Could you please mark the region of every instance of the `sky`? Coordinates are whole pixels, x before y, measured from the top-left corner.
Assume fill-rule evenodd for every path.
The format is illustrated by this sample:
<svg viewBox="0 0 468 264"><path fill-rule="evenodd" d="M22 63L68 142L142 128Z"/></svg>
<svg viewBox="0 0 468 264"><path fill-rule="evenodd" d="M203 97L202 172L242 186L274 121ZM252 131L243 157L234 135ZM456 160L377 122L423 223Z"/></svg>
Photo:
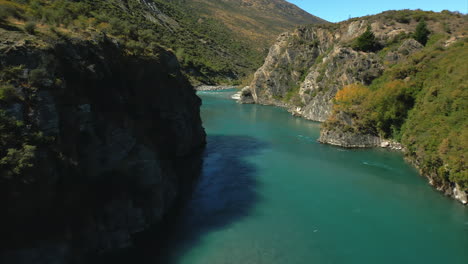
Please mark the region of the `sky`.
<svg viewBox="0 0 468 264"><path fill-rule="evenodd" d="M357 17L375 14L388 10L415 9L421 9L427 11L439 11L444 10L457 11L466 14L468 11L468 0L388 0L384 1L380 0L358 0L354 1L346 0L286 0L314 15L331 22L337 22L345 20L351 17Z"/></svg>

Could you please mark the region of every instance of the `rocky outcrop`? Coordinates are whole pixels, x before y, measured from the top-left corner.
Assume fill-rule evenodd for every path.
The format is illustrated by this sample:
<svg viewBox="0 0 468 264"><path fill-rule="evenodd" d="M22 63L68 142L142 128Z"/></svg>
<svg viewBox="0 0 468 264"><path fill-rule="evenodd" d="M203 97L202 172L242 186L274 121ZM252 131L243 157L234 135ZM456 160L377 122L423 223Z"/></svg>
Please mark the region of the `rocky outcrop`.
<svg viewBox="0 0 468 264"><path fill-rule="evenodd" d="M462 188L457 184L455 184L455 187L453 189L453 194L454 198L458 200L462 203L466 205L467 203L468 205L468 193L462 190Z"/></svg>
<svg viewBox="0 0 468 264"><path fill-rule="evenodd" d="M306 119L323 122L331 115L333 105L332 101L336 94L343 86L357 82L369 84L374 79L380 76L383 71L383 67L376 54L353 51L351 48L335 47L328 55L324 57L323 61L318 63L311 68L300 88L299 93L303 106L301 114Z"/></svg>
<svg viewBox="0 0 468 264"><path fill-rule="evenodd" d="M399 143L391 140L383 139L377 136L371 134L367 134L357 133L353 131L348 131L337 128L331 129L322 129L318 141L321 143L333 145L348 148L370 148L377 147L386 148L394 150L404 150L404 147Z"/></svg>
<svg viewBox="0 0 468 264"><path fill-rule="evenodd" d="M385 58L386 62L389 63L393 64L398 62L404 59L409 55L423 48L423 45L413 39L406 39L402 44L396 51L388 52Z"/></svg>
<svg viewBox="0 0 468 264"><path fill-rule="evenodd" d="M373 135L367 134L359 134L352 132L337 130L322 130L320 135L319 142L349 148L361 148L378 147L382 144L380 138Z"/></svg>
<svg viewBox="0 0 468 264"><path fill-rule="evenodd" d="M253 97L252 92L249 86L245 86L240 92L238 102L242 104L254 104L255 102L254 98Z"/></svg>
<svg viewBox="0 0 468 264"><path fill-rule="evenodd" d="M259 104L274 105L288 108L291 113L311 120L323 122L331 115L334 96L343 86L354 83L370 84L373 80L381 75L387 65L393 65L423 47L417 41L410 39L403 41L401 45L387 52L385 57L378 56L377 53L357 51L350 48L351 42L364 32L369 24L377 39L383 43L410 32L411 28L398 23L393 24L363 19L332 25L303 26L290 33L283 33L272 47L262 67L258 69L250 86L251 93L255 102Z"/></svg>
<svg viewBox="0 0 468 264"><path fill-rule="evenodd" d="M271 48L263 66L255 73L254 78L250 86L253 97L256 103L262 104L285 105L283 99L289 91L295 87L298 88L299 81L305 76L317 57L326 51L333 42L333 36L328 31L324 30L314 31L302 26L291 33L285 33L279 36L278 40ZM318 45L318 43L323 43L323 45Z"/></svg>
<svg viewBox="0 0 468 264"><path fill-rule="evenodd" d="M13 33L0 37L0 61L2 69L15 68L21 70L11 83L20 96L12 102L0 102L0 106L12 118L23 121L28 132L43 134L44 141L36 146L34 167L25 178L10 178L0 174L0 203L4 209L0 222L1 235L0 258L2 263L84 263L88 255L131 246L135 236L144 231L161 228L190 189L201 168L200 150L205 144L205 133L200 121L199 108L201 103L193 88L180 72L178 63L174 55L162 49L152 51L159 56L130 55L115 41L103 35L89 40L63 40L51 43L17 41L10 38ZM157 232L154 238L162 240L162 232Z"/></svg>
<svg viewBox="0 0 468 264"><path fill-rule="evenodd" d="M271 48L263 66L256 73L250 86L255 103L268 104L286 107L296 114L308 119L323 122L330 116L332 108L332 101L337 91L345 85L360 82L368 84L383 73L383 62L376 54L356 51L348 47L350 42L365 31L367 26L367 21L356 21L346 24L336 25L336 28L321 26L301 27L290 33L283 33ZM384 38L383 32L380 36Z"/></svg>

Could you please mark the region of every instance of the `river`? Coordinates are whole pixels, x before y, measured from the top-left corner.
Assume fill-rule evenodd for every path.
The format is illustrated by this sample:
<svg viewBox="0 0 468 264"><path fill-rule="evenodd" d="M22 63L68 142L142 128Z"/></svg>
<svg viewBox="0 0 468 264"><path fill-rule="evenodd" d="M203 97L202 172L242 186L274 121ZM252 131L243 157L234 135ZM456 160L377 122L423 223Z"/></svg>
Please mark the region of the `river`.
<svg viewBox="0 0 468 264"><path fill-rule="evenodd" d="M468 211L464 206L434 190L416 170L406 163L400 153L379 149L345 149L317 143L320 124L293 117L282 109L266 106L237 104L229 98L235 91L198 92L203 101L202 116L208 136L203 172L191 201L184 211L164 261L171 264L250 264L371 263L437 263L468 264Z"/></svg>

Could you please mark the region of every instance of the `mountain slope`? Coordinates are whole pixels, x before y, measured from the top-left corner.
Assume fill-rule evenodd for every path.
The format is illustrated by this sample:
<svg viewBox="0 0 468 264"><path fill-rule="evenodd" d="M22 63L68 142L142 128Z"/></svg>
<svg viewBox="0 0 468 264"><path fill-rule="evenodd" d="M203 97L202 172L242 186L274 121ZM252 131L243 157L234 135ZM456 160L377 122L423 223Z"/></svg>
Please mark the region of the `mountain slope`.
<svg viewBox="0 0 468 264"><path fill-rule="evenodd" d="M54 28L66 35L80 35L101 32L119 38L121 42L139 50L143 50L152 45L162 46L173 51L181 63L182 70L193 84L206 83L235 83L254 72L259 67L267 49L278 33L291 29L299 24L322 23L323 21L282 0L225 0L221 1L203 0L102 0L97 1L87 0L74 1L68 0L47 1L43 0L26 1L22 0L0 0L0 14L7 25L23 27L27 23L35 23L41 30Z"/></svg>
<svg viewBox="0 0 468 264"><path fill-rule="evenodd" d="M202 16L214 18L222 22L239 37L256 43L258 49L268 48L264 45L271 45L278 34L291 29L298 25L309 24L326 23L326 21L310 14L290 3L283 0L187 0L183 1L177 0L171 0L174 2L182 2L197 12Z"/></svg>
<svg viewBox="0 0 468 264"><path fill-rule="evenodd" d="M183 71L194 84L203 83L233 83L251 73L260 66L266 49L280 31L293 28L297 23L313 23L320 20L283 1L235 1L149 0L113 0L101 1L83 0L79 1L63 0L52 1L40 0L31 1L15 0L0 0L0 19L4 27L23 29L27 23L36 25L37 32L56 31L64 36L85 35L101 32L118 38L121 43L135 50L143 51L151 46L158 45L172 50L180 61Z"/></svg>

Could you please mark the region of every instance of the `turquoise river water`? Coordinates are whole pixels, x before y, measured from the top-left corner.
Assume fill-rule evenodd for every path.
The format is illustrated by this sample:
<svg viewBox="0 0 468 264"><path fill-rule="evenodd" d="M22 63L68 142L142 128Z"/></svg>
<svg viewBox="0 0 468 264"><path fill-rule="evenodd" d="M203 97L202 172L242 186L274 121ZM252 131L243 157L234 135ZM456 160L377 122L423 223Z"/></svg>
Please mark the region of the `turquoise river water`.
<svg viewBox="0 0 468 264"><path fill-rule="evenodd" d="M400 153L377 149L356 150L340 148L317 143L320 124L293 117L282 109L266 106L237 104L229 98L235 91L199 92L203 101L202 116L208 136L208 145L205 154L203 172L191 201L183 213L183 220L176 224L177 232L166 253L165 264L294 264L325 263L407 263L468 264L468 208L434 190L416 170L406 163Z"/></svg>

